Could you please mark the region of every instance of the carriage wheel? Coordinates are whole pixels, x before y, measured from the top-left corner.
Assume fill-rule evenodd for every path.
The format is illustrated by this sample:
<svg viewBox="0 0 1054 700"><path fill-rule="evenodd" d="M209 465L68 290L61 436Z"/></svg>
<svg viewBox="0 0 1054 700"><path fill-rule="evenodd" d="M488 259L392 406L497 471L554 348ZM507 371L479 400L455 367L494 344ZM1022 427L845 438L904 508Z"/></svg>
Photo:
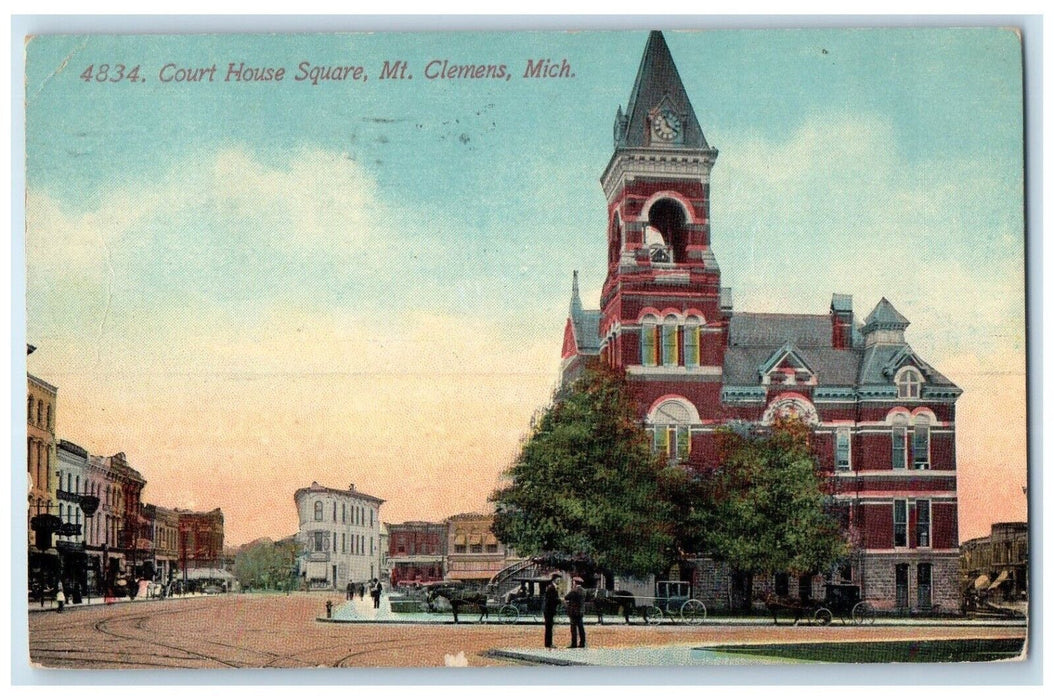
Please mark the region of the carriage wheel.
<svg viewBox="0 0 1054 700"><path fill-rule="evenodd" d="M517 608L509 603L501 607L499 611L500 620L504 624L515 624L519 618L519 612Z"/></svg>
<svg viewBox="0 0 1054 700"><path fill-rule="evenodd" d="M690 622L705 620L707 613L706 605L696 599L690 599L683 604L680 609L680 616L683 621Z"/></svg>
<svg viewBox="0 0 1054 700"><path fill-rule="evenodd" d="M832 612L826 608L819 608L814 615L814 621L821 626L826 626L830 624L833 618Z"/></svg>
<svg viewBox="0 0 1054 700"><path fill-rule="evenodd" d="M867 602L859 602L852 608L852 615L853 621L857 624L873 624L875 621L875 612L873 607Z"/></svg>
<svg viewBox="0 0 1054 700"><path fill-rule="evenodd" d="M662 623L664 619L664 614L661 608L654 605L648 605L643 608L643 613L646 623L650 625L657 625Z"/></svg>

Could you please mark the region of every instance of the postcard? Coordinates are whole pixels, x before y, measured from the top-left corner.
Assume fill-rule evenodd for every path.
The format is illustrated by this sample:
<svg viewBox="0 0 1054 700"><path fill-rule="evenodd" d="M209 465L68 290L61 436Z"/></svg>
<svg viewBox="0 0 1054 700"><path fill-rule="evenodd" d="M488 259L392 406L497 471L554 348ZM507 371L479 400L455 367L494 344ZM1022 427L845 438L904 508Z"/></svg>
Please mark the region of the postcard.
<svg viewBox="0 0 1054 700"><path fill-rule="evenodd" d="M749 667L830 662L1018 662L1028 657L1029 565L1022 39L1014 27L242 34L39 34L25 43L26 456L26 586L29 662L35 669L215 669L478 666Z"/></svg>

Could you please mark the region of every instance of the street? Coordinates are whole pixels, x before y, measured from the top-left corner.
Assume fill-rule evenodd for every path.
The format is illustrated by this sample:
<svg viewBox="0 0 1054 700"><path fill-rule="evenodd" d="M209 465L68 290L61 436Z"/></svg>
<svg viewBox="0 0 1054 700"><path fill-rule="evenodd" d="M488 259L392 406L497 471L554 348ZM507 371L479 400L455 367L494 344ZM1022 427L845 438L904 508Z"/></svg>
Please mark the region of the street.
<svg viewBox="0 0 1054 700"><path fill-rule="evenodd" d="M330 593L228 595L131 603L32 613L29 617L29 645L32 662L46 667L87 669L182 668L414 667L445 666L445 655L463 652L469 666L504 665L512 661L485 656L492 649L541 648L541 625L476 624L477 615L463 615L463 624L345 624L318 622L316 618L325 616L325 600L343 603L343 595ZM1024 637L1024 627L875 625L865 627L835 624L827 627L760 624L756 625L588 625L589 646L595 650L698 643L763 642L856 641ZM567 626L558 627L556 642L565 647L569 640ZM556 658L569 650L548 651Z"/></svg>

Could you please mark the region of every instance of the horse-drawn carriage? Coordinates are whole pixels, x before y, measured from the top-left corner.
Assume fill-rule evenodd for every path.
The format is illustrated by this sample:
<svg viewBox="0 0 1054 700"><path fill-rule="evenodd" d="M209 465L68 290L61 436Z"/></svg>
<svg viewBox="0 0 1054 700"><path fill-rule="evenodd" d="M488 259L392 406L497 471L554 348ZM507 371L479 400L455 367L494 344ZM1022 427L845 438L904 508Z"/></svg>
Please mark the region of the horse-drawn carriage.
<svg viewBox="0 0 1054 700"><path fill-rule="evenodd" d="M445 600L450 607L456 625L459 621L459 612L466 609L478 610L480 614L479 622L489 618L489 610L500 608L500 602L489 597L487 591L460 581L445 580L422 585L422 589L426 591L424 603L426 608L429 612L440 612L439 600Z"/></svg>
<svg viewBox="0 0 1054 700"><path fill-rule="evenodd" d="M692 596L692 584L687 581L657 581L655 585L655 596L642 598L648 603L642 606L642 614L647 624L660 624L667 619L689 623L696 623L704 621L707 615L707 608L703 602Z"/></svg>
<svg viewBox="0 0 1054 700"><path fill-rule="evenodd" d="M788 611L794 614L794 625L804 618L822 626L829 625L835 616L839 617L844 624L851 622L855 624L872 624L875 620L875 610L871 604L861 599L859 586L852 584L838 584L826 583L825 588L825 597L823 601L804 600L782 597L772 593L766 595L762 600L773 615L774 624L779 624L777 615L780 610Z"/></svg>
<svg viewBox="0 0 1054 700"><path fill-rule="evenodd" d="M519 583L519 587L507 593L499 608L499 617L503 623L512 624L526 618L538 621L543 618L544 598L545 590L551 579L548 575L535 577L522 577L513 580ZM604 615L621 615L629 625L630 615L638 611L634 596L627 591L611 591L601 588L585 588L584 615L596 615L598 623L603 624ZM566 615L562 601L557 608L557 615Z"/></svg>

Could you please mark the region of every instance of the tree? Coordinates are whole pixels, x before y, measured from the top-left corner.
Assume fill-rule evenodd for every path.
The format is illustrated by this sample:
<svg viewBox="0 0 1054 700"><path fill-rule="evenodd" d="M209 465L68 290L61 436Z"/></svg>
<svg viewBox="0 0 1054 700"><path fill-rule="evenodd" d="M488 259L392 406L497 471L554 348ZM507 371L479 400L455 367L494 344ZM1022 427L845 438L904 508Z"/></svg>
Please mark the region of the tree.
<svg viewBox="0 0 1054 700"><path fill-rule="evenodd" d="M233 573L243 587L266 588L281 588L288 585L295 556L295 547L288 539L276 543L267 538L261 538L240 547L235 555Z"/></svg>
<svg viewBox="0 0 1054 700"><path fill-rule="evenodd" d="M490 496L496 510L493 531L502 541L525 556L557 555L572 560L585 558L604 570L635 575L659 572L676 554L672 507L662 492L663 471L673 468L654 455L628 390L624 375L596 363L588 366L581 377L545 411L524 443L515 464L506 472L508 483Z"/></svg>
<svg viewBox="0 0 1054 700"><path fill-rule="evenodd" d="M760 432L727 426L718 431L720 466L706 478L708 507L702 510L707 523L703 541L707 552L745 575L748 593L754 574L785 572L798 575L808 575L826 570L848 554L848 546L837 519L828 512L829 497L824 492L824 479L810 445L808 427L797 418L780 418L768 431Z"/></svg>

